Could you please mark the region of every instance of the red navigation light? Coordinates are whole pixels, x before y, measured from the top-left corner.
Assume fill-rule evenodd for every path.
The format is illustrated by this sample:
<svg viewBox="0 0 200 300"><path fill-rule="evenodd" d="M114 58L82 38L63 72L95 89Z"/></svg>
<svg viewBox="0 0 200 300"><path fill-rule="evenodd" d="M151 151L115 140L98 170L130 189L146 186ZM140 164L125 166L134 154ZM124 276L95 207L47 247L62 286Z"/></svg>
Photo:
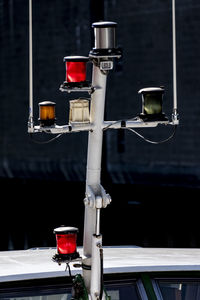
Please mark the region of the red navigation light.
<svg viewBox="0 0 200 300"><path fill-rule="evenodd" d="M62 226L55 229L54 230L55 236L56 234L57 248L57 253L55 257L55 260L71 260L76 258L80 256L79 255L77 251L77 243L76 245L77 235L78 229L74 227L66 227Z"/></svg>
<svg viewBox="0 0 200 300"><path fill-rule="evenodd" d="M86 64L88 61L88 57L80 56L68 56L63 58L66 65L66 82L69 83L75 83L86 82Z"/></svg>

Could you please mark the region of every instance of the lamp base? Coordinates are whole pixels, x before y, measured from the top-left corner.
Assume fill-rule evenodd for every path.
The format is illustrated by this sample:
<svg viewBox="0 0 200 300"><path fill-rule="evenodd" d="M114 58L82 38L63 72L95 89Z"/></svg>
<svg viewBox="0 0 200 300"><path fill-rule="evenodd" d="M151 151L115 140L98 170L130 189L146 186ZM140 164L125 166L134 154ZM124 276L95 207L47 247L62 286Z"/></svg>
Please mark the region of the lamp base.
<svg viewBox="0 0 200 300"><path fill-rule="evenodd" d="M73 252L75 253L67 254L60 254L56 253L52 258L53 261L58 263L59 264L69 262L74 260L78 258L80 258L80 256L78 252Z"/></svg>
<svg viewBox="0 0 200 300"><path fill-rule="evenodd" d="M164 113L158 114L147 114L141 113L140 115L139 113L139 118L143 120L145 122L163 121L168 121L168 119Z"/></svg>
<svg viewBox="0 0 200 300"><path fill-rule="evenodd" d="M122 55L122 49L120 48L114 48L102 49L98 49L94 48L90 51L89 56L89 57L94 58L108 57L113 58L120 58Z"/></svg>
<svg viewBox="0 0 200 300"><path fill-rule="evenodd" d="M88 81L80 82L66 82L66 81L62 83L59 89L59 90L63 92L69 92L67 93L74 92L88 92L90 94L94 92L94 89Z"/></svg>
<svg viewBox="0 0 200 300"><path fill-rule="evenodd" d="M55 124L56 119L49 119L43 120L39 118L38 119L39 123L40 121L40 126L43 127L56 125Z"/></svg>
<svg viewBox="0 0 200 300"><path fill-rule="evenodd" d="M90 85L91 84L87 81L75 82L70 82L64 81L62 85L62 88L73 88L77 87L80 88L89 87Z"/></svg>

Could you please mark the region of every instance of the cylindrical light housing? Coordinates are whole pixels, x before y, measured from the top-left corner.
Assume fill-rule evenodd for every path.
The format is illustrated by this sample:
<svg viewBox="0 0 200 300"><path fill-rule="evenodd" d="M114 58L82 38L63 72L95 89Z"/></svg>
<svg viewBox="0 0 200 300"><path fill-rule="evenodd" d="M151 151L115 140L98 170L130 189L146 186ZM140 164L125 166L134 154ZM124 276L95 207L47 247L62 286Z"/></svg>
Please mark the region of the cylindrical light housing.
<svg viewBox="0 0 200 300"><path fill-rule="evenodd" d="M155 121L158 120L166 120L165 114L162 111L163 100L164 88L160 87L151 87L147 88L144 88L138 91L138 93L142 95L142 112L139 116L143 119Z"/></svg>
<svg viewBox="0 0 200 300"><path fill-rule="evenodd" d="M51 126L55 124L55 119L56 121L55 114L55 103L50 101L43 101L38 104L39 106L39 117L40 125L43 126Z"/></svg>
<svg viewBox="0 0 200 300"><path fill-rule="evenodd" d="M72 85L72 86L77 84L78 83L85 83L86 81L86 74L87 70L86 65L88 61L88 57L82 56L67 56L63 58L66 66L66 74L65 83L68 83Z"/></svg>
<svg viewBox="0 0 200 300"><path fill-rule="evenodd" d="M86 99L74 99L76 100L71 100L70 103L69 121L70 122L84 123L88 123L90 122L89 105L89 101Z"/></svg>
<svg viewBox="0 0 200 300"><path fill-rule="evenodd" d="M116 47L115 29L117 25L118 24L114 22L110 22L106 21L107 22L96 22L92 24L92 26L94 29L95 45L93 49L115 49Z"/></svg>
<svg viewBox="0 0 200 300"><path fill-rule="evenodd" d="M54 228L54 232L56 236L57 247L57 251L58 257L60 257L62 259L68 259L66 260L73 259L79 257L79 255L77 251L77 235L78 229L74 227L68 227L62 226L55 229Z"/></svg>

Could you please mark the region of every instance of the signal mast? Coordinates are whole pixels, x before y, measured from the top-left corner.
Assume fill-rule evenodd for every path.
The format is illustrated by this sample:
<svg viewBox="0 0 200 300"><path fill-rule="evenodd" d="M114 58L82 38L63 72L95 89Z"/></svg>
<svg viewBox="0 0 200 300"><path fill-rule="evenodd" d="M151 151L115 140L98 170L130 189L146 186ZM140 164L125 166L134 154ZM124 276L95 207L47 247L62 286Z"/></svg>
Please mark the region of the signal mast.
<svg viewBox="0 0 200 300"><path fill-rule="evenodd" d="M101 183L101 166L103 131L110 129L126 129L132 131L143 138L135 129L140 128L153 128L161 124L173 126L174 130L173 134L163 141L155 142L144 139L149 142L156 143L165 142L172 138L179 121L177 110L177 101L175 92L171 120L168 119L162 110L164 91L164 87L150 87L142 89L138 92L142 97L142 109L141 114L132 119L113 121L104 121L104 115L107 75L113 68L116 59L120 59L122 52L116 45L116 31L117 23L113 22L97 22L92 24L94 31L94 37L95 43L93 48L89 53L88 57L82 56L68 56L64 57L66 69L66 79L60 87L60 91L70 93L77 92L90 94L90 100L82 98L70 101L70 108L69 123L64 125L56 125L56 119L55 108L56 104L54 102L46 101L39 103L39 124L34 126L33 109L32 62L32 2L29 0L29 46L30 50L29 59L30 85L29 106L28 133L32 134L37 133L49 133L54 136L51 141L63 134L83 131L87 131L89 136L88 141L86 184L85 197L84 201L85 207L85 211L83 245L83 257L81 258L76 248L76 242L77 228L71 227L59 227L54 230L57 241L57 252L53 258L55 262L69 264L70 262L81 261L82 271L82 276L76 277L74 282L75 288L77 282L84 286L82 295L77 296L76 287L74 299L89 299L93 300L110 299L103 287L103 257L102 236L100 232L100 212L102 208L106 208L111 203L111 197L106 192ZM173 0L173 57L174 89L176 93L176 58L175 35L175 0ZM92 75L92 81L87 81L86 74L88 63L92 63L93 70Z"/></svg>

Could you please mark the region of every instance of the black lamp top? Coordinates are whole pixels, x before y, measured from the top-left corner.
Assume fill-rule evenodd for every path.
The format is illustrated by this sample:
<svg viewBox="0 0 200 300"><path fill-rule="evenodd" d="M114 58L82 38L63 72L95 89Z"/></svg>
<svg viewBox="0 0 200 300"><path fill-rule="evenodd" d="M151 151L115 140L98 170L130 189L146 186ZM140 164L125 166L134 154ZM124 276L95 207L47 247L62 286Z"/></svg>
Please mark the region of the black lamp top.
<svg viewBox="0 0 200 300"><path fill-rule="evenodd" d="M67 56L62 60L72 62L86 62L90 59L88 57L84 56Z"/></svg>
<svg viewBox="0 0 200 300"><path fill-rule="evenodd" d="M116 22L104 21L99 21L101 22L96 22L92 24L92 28L103 28L112 27L116 27L117 25L117 23Z"/></svg>
<svg viewBox="0 0 200 300"><path fill-rule="evenodd" d="M55 234L68 234L72 233L73 234L78 232L78 228L74 227L70 227L62 226L61 227L55 228L54 231Z"/></svg>
<svg viewBox="0 0 200 300"><path fill-rule="evenodd" d="M147 87L149 88L144 88L139 90L138 93L140 94L155 93L164 93L164 88L162 87Z"/></svg>
<svg viewBox="0 0 200 300"><path fill-rule="evenodd" d="M37 104L40 106L54 106L57 104L54 102L48 101L44 101Z"/></svg>

